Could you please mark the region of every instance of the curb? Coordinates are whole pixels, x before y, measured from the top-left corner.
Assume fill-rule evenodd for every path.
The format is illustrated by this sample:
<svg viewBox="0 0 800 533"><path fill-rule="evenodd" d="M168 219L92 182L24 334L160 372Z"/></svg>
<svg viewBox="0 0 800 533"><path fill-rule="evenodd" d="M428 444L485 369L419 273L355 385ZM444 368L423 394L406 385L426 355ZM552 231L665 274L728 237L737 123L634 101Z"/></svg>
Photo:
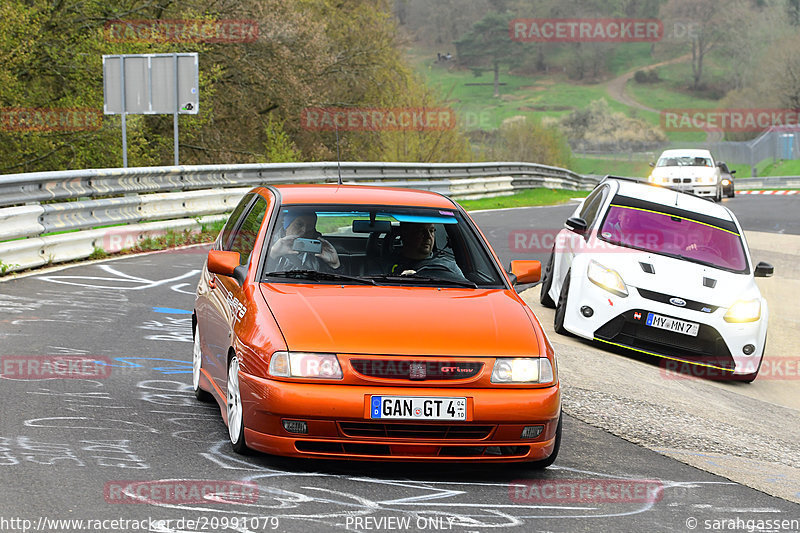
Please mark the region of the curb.
<svg viewBox="0 0 800 533"><path fill-rule="evenodd" d="M796 190L747 190L745 191L736 191L737 195L753 194L766 195L794 195L799 193L800 191Z"/></svg>

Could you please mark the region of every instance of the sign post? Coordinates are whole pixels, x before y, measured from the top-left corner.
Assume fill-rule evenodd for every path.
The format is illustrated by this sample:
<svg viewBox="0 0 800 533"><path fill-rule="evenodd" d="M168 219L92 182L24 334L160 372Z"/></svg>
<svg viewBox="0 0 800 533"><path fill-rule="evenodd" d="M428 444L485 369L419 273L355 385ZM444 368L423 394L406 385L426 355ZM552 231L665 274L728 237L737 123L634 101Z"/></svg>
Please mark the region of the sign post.
<svg viewBox="0 0 800 533"><path fill-rule="evenodd" d="M103 55L104 99L104 114L120 114L122 123L123 167L127 167L127 137L126 114L173 114L174 136L174 164L179 165L179 141L178 114L197 114L199 107L199 61L197 53L174 53L170 54L141 54Z"/></svg>

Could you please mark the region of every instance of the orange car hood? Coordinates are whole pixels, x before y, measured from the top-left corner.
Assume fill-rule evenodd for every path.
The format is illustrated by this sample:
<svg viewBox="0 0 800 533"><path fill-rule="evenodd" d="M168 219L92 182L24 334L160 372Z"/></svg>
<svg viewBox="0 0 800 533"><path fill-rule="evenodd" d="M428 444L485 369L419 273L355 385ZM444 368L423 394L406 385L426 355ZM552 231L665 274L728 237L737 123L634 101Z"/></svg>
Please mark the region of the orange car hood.
<svg viewBox="0 0 800 533"><path fill-rule="evenodd" d="M457 356L509 356L539 355L539 348L533 325L515 294L505 290L493 289L486 290L418 287L394 287L323 285L262 284L261 290L284 336L289 350L361 354L379 354Z"/></svg>

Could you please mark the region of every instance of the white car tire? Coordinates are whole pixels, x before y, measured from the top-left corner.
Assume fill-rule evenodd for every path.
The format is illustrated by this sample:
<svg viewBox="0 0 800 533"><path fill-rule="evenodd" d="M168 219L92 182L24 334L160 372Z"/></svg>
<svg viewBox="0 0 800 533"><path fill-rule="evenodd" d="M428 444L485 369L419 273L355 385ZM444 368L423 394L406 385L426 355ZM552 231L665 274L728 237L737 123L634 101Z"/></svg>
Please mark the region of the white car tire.
<svg viewBox="0 0 800 533"><path fill-rule="evenodd" d="M564 328L564 321L566 313L569 293L569 288L571 273L571 268L567 273L563 282L555 312L554 319L554 328L556 333L569 336L571 334Z"/></svg>
<svg viewBox="0 0 800 533"><path fill-rule="evenodd" d="M554 248L551 252L550 257L544 272L544 276L541 284L540 293L540 302L543 306L551 309L557 306L549 294L550 288L551 290L553 280L554 256Z"/></svg>
<svg viewBox="0 0 800 533"><path fill-rule="evenodd" d="M192 368L192 385L195 396L198 400L205 402L210 402L213 398L211 394L201 388L199 384L200 380L202 364L202 351L199 332L197 327L195 326L193 347Z"/></svg>

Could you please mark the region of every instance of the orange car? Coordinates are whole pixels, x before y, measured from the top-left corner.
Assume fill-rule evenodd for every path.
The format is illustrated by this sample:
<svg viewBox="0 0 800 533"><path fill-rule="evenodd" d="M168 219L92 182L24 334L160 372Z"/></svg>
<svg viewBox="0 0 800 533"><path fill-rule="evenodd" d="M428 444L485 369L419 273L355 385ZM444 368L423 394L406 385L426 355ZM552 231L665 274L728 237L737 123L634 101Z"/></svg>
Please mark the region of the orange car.
<svg viewBox="0 0 800 533"><path fill-rule="evenodd" d="M255 188L243 197L210 251L198 285L194 316L193 386L198 399L217 400L235 452L251 449L276 455L371 460L432 461L531 462L532 467L548 467L557 457L561 432L561 397L554 352L537 319L511 285L539 281L539 261L511 261L511 273L506 273L475 223L458 204L433 192L351 185L296 185Z"/></svg>

